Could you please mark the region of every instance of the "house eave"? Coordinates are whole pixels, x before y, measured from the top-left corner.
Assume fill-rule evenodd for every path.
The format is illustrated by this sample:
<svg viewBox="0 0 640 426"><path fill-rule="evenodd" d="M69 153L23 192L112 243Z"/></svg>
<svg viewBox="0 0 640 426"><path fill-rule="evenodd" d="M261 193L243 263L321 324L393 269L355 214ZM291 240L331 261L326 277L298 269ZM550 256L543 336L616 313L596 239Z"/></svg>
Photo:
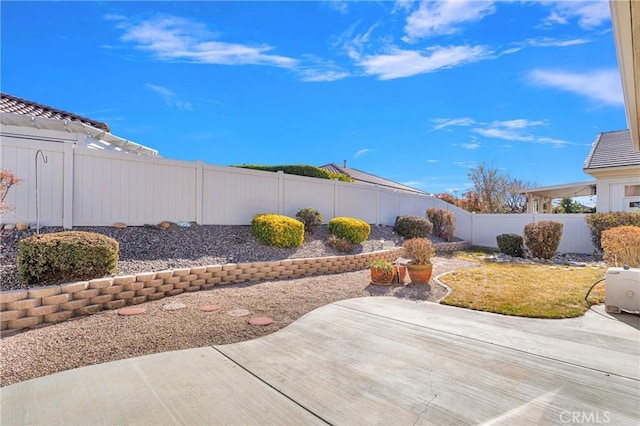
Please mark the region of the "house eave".
<svg viewBox="0 0 640 426"><path fill-rule="evenodd" d="M622 84L627 121L631 134L634 150L640 153L640 41L640 2L629 0L609 0L615 44Z"/></svg>
<svg viewBox="0 0 640 426"><path fill-rule="evenodd" d="M631 165L627 166L610 167L602 168L583 169L584 173L588 174L592 176L597 179L609 178L626 177L637 177L640 181L640 165Z"/></svg>

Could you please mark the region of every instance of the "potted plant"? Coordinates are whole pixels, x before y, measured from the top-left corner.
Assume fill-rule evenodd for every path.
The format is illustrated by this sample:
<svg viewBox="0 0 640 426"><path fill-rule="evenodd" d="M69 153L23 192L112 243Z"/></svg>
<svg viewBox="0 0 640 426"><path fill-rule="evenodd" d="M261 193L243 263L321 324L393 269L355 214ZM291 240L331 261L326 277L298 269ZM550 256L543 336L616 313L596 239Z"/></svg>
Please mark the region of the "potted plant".
<svg viewBox="0 0 640 426"><path fill-rule="evenodd" d="M408 240L402 245L406 256L412 260L407 266L408 273L412 283L415 284L428 284L432 274L432 266L431 259L435 253L433 246L430 240L426 238L415 238Z"/></svg>
<svg viewBox="0 0 640 426"><path fill-rule="evenodd" d="M375 284L389 285L392 283L393 277L394 268L392 264L384 260L381 259L373 261L370 265L371 275L371 282Z"/></svg>

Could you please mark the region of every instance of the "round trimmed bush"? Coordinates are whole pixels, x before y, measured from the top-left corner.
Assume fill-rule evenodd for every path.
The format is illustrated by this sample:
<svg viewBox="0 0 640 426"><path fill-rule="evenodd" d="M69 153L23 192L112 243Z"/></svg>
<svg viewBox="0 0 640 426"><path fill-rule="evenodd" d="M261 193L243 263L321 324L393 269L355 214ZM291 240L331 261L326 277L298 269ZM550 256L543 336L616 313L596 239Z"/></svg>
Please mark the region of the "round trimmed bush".
<svg viewBox="0 0 640 426"><path fill-rule="evenodd" d="M371 230L370 225L359 219L347 217L337 217L330 220L328 228L329 233L339 238L343 238L354 244L359 244L367 240L368 237Z"/></svg>
<svg viewBox="0 0 640 426"><path fill-rule="evenodd" d="M529 249L533 257L537 258L550 259L556 254L561 240L564 225L560 222L554 221L542 221L540 222L527 224L524 228L524 242Z"/></svg>
<svg viewBox="0 0 640 426"><path fill-rule="evenodd" d="M433 231L433 224L425 217L414 215L402 215L397 217L394 226L394 231L400 235L407 239L427 237Z"/></svg>
<svg viewBox="0 0 640 426"><path fill-rule="evenodd" d="M295 219L286 216L274 214L259 214L253 217L251 224L251 230L254 236L264 245L280 247L282 248L295 247L302 245L304 241L304 227L303 223Z"/></svg>
<svg viewBox="0 0 640 426"><path fill-rule="evenodd" d="M496 237L498 247L500 252L513 257L524 257L523 237L517 234L509 233L507 234L501 234Z"/></svg>
<svg viewBox="0 0 640 426"><path fill-rule="evenodd" d="M322 214L315 209L310 207L299 210L296 214L296 218L303 223L305 227L305 231L312 233L317 227L323 223L323 218Z"/></svg>
<svg viewBox="0 0 640 426"><path fill-rule="evenodd" d="M119 245L116 240L99 233L79 231L65 231L31 236L20 241L17 261L18 275L21 282L31 285L46 285L97 278L116 273L119 254Z"/></svg>

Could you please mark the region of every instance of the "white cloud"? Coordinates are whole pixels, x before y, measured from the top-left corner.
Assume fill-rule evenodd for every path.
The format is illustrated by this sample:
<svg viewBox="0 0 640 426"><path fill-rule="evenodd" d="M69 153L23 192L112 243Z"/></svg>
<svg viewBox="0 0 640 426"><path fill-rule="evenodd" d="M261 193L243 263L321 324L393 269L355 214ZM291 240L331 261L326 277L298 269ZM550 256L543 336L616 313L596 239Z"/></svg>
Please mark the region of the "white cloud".
<svg viewBox="0 0 640 426"><path fill-rule="evenodd" d="M531 83L538 85L550 87L574 93L583 96L600 103L611 105L620 106L624 104L620 76L617 70L613 69L579 73L555 70L535 69L528 74L528 78Z"/></svg>
<svg viewBox="0 0 640 426"><path fill-rule="evenodd" d="M192 110L192 106L191 103L182 101L178 99L177 95L173 92L165 87L146 83L144 86L156 93L162 98L166 105L181 110Z"/></svg>
<svg viewBox="0 0 640 426"><path fill-rule="evenodd" d="M591 42L591 40L583 38L562 39L558 39L546 37L542 37L544 38L528 39L523 43L529 46L540 47L567 47L585 44Z"/></svg>
<svg viewBox="0 0 640 426"><path fill-rule="evenodd" d="M331 0L327 3L330 8L339 12L342 14L346 14L348 11L348 2L344 0Z"/></svg>
<svg viewBox="0 0 640 426"><path fill-rule="evenodd" d="M460 30L460 24L482 20L486 16L493 14L495 11L494 1L462 0L445 0L436 2L428 1L422 1L419 6L407 19L405 30L406 36L402 39L407 42L411 42L417 39L438 35L452 34Z"/></svg>
<svg viewBox="0 0 640 426"><path fill-rule="evenodd" d="M437 163L441 160L429 159L428 158L427 163Z"/></svg>
<svg viewBox="0 0 640 426"><path fill-rule="evenodd" d="M363 156L373 151L374 150L366 148L358 151L354 154L353 158L358 158Z"/></svg>
<svg viewBox="0 0 640 426"><path fill-rule="evenodd" d="M467 143L461 145L462 147L469 150L473 150L481 147L481 145L477 143Z"/></svg>
<svg viewBox="0 0 640 426"><path fill-rule="evenodd" d="M549 14L543 22L543 26L549 27L555 24L566 25L573 19L577 19L579 26L585 29L594 29L610 19L609 0L595 0L579 1L574 0L572 1L541 1L537 3L547 6L550 6L551 10Z"/></svg>
<svg viewBox="0 0 640 426"><path fill-rule="evenodd" d="M436 46L426 50L426 54L416 51L399 49L394 47L390 48L388 54L365 56L359 63L365 70L366 74L377 75L379 79L386 80L405 77L432 72L442 69L450 68L477 61L486 58L488 54L483 46Z"/></svg>
<svg viewBox="0 0 640 426"><path fill-rule="evenodd" d="M472 168L476 166L476 162L474 161L459 161L457 162L453 162L454 165L465 168Z"/></svg>
<svg viewBox="0 0 640 426"><path fill-rule="evenodd" d="M274 48L268 45L249 45L219 41L215 40L215 35L207 30L204 25L182 18L170 16L163 16L133 24L128 21L119 21L118 28L124 31L121 40L134 43L136 48L150 52L159 59L167 61L186 61L200 63L227 65L250 64L292 68L297 65L297 60L289 57L269 54Z"/></svg>
<svg viewBox="0 0 640 426"><path fill-rule="evenodd" d="M439 130L447 127L454 126L470 126L476 123L474 119L468 118L456 118L452 119L440 118L437 118L430 120L433 124L434 122L433 130Z"/></svg>

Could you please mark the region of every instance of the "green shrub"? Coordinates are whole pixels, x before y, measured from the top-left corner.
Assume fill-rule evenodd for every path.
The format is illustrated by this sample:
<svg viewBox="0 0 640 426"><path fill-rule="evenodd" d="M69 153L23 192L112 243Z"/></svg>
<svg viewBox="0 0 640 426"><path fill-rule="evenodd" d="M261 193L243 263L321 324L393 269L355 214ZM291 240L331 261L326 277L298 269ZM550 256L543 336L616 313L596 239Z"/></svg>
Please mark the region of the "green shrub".
<svg viewBox="0 0 640 426"><path fill-rule="evenodd" d="M18 274L20 281L25 284L32 285L36 284L45 285L98 278L116 273L119 254L119 243L114 239L98 233L77 231L65 231L31 236L20 241L17 260Z"/></svg>
<svg viewBox="0 0 640 426"><path fill-rule="evenodd" d="M496 237L498 247L500 252L513 257L524 257L523 237L516 234L510 233L508 234L501 234Z"/></svg>
<svg viewBox="0 0 640 426"><path fill-rule="evenodd" d="M394 226L394 231L399 235L407 239L425 237L432 233L433 227L432 223L426 218L418 215L402 215L397 217Z"/></svg>
<svg viewBox="0 0 640 426"><path fill-rule="evenodd" d="M355 218L345 217L337 217L330 220L328 228L329 233L337 237L346 239L347 240L354 244L359 244L367 239L371 230L370 225L363 221Z"/></svg>
<svg viewBox="0 0 640 426"><path fill-rule="evenodd" d="M433 225L433 229L432 233L436 236L445 240L446 241L452 241L455 236L455 217L453 213L444 209L430 208L426 210L426 216Z"/></svg>
<svg viewBox="0 0 640 426"><path fill-rule="evenodd" d="M264 245L273 246L284 248L291 247L296 247L302 245L304 240L304 227L303 223L295 219L286 216L274 214L257 214L253 219L251 223L251 230L254 236Z"/></svg>
<svg viewBox="0 0 640 426"><path fill-rule="evenodd" d="M524 242L531 252L531 255L536 258L551 259L557 252L563 232L563 224L555 221L543 221L539 222L526 224L524 228Z"/></svg>
<svg viewBox="0 0 640 426"><path fill-rule="evenodd" d="M296 213L296 218L303 223L306 231L313 233L316 228L323 223L323 216L316 209L312 208L304 208Z"/></svg>
<svg viewBox="0 0 640 426"><path fill-rule="evenodd" d="M286 174L289 174L303 176L326 179L333 180L331 179L336 179L347 182L351 182L354 180L345 174L337 173L332 173L318 167L307 165L279 165L275 166L261 165L237 165L232 167L274 172L282 171Z"/></svg>
<svg viewBox="0 0 640 426"><path fill-rule="evenodd" d="M591 232L593 244L598 251L602 251L601 236L602 232L609 229L621 226L633 226L640 227L640 213L612 212L614 213L596 213L586 216L585 220Z"/></svg>
<svg viewBox="0 0 640 426"><path fill-rule="evenodd" d="M635 268L640 268L640 227L632 226L620 226L603 231L601 237L602 245L604 253L604 259L608 266L622 266L626 265Z"/></svg>
<svg viewBox="0 0 640 426"><path fill-rule="evenodd" d="M339 238L334 235L330 235L327 241L327 245L332 248L340 252L345 253L351 253L354 248L354 244L348 240L344 238Z"/></svg>

